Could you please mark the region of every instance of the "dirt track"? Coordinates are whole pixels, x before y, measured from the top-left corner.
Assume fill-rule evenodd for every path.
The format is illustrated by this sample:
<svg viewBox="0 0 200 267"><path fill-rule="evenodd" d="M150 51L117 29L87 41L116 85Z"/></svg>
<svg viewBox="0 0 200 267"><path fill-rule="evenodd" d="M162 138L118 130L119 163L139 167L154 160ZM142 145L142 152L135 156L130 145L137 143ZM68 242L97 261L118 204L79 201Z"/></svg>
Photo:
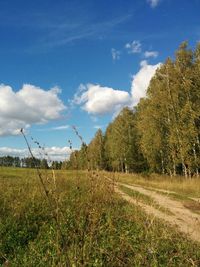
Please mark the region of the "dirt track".
<svg viewBox="0 0 200 267"><path fill-rule="evenodd" d="M115 190L121 195L123 199L127 200L129 202L140 206L147 213L155 216L166 221L172 225L176 225L180 231L188 235L192 240L200 242L200 215L194 213L185 207L183 205L180 201L174 200L169 197L170 196L160 194L154 191L146 189L140 186L123 184L124 183L118 183L118 185L122 185L128 188L148 196L152 198L161 207L168 209L172 214L170 215L150 205L142 203L125 193L116 186Z"/></svg>

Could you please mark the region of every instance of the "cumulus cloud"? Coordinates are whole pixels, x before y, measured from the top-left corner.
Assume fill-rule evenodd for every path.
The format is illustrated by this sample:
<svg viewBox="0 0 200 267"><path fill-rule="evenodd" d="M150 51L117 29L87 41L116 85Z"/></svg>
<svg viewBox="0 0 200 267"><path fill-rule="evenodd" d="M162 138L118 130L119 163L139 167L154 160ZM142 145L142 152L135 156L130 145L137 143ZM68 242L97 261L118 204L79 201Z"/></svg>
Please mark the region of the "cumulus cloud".
<svg viewBox="0 0 200 267"><path fill-rule="evenodd" d="M82 107L82 109L93 115L100 115L110 113L114 114L115 117L121 109L126 106L130 106L131 107L137 105L140 99L146 96L146 92L149 85L151 79L154 75L157 68L161 66L161 62L155 65L150 65L146 60L140 61L140 70L136 74L132 76L131 88L130 93L122 90L118 90L111 88L107 87L103 87L100 85L89 84L85 85L81 84L78 91L74 96L73 103ZM95 128L99 128L99 125L96 125Z"/></svg>
<svg viewBox="0 0 200 267"><path fill-rule="evenodd" d="M19 134L19 128L28 128L32 124L41 124L49 122L47 121L58 119L66 108L62 101L59 98L60 88L55 87L47 91L39 87L32 85L28 84L24 84L22 88L17 92L13 91L12 87L2 84L0 86L0 136L7 135L15 135Z"/></svg>
<svg viewBox="0 0 200 267"><path fill-rule="evenodd" d="M32 151L34 156L38 158L45 157L46 159L48 154L48 159L52 160L63 161L66 159L68 159L72 151L69 147L46 147L43 153L37 148L33 148ZM14 156L19 157L21 158L30 156L28 149L19 149L7 147L0 147L0 156Z"/></svg>
<svg viewBox="0 0 200 267"><path fill-rule="evenodd" d="M140 41L136 40L135 40L131 43L127 43L125 46L125 47L128 51L129 54L141 53L142 50Z"/></svg>
<svg viewBox="0 0 200 267"><path fill-rule="evenodd" d="M75 96L73 101L75 104L82 105L82 108L86 111L91 114L97 114L101 115L102 114L114 112L118 110L122 107L129 104L130 100L130 96L128 92L119 90L116 90L112 88L107 87L103 87L99 85L89 84L85 85L87 86L82 85L80 86L79 91Z"/></svg>
<svg viewBox="0 0 200 267"><path fill-rule="evenodd" d="M155 58L158 57L159 53L156 51L145 51L144 56L146 58L150 58L151 57Z"/></svg>
<svg viewBox="0 0 200 267"><path fill-rule="evenodd" d="M146 60L142 60L140 64L141 67L139 71L136 75L133 75L131 89L132 98L133 102L133 105L135 105L139 102L140 98L142 98L146 96L146 91L149 85L151 79L154 75L156 71L156 69L160 67L161 65L161 63L159 63L155 65L149 65L147 61Z"/></svg>
<svg viewBox="0 0 200 267"><path fill-rule="evenodd" d="M152 8L155 8L158 4L160 1L161 0L147 0L148 4L149 3Z"/></svg>
<svg viewBox="0 0 200 267"><path fill-rule="evenodd" d="M120 56L121 52L113 48L111 50L112 57L114 61L117 60L121 59L120 58Z"/></svg>

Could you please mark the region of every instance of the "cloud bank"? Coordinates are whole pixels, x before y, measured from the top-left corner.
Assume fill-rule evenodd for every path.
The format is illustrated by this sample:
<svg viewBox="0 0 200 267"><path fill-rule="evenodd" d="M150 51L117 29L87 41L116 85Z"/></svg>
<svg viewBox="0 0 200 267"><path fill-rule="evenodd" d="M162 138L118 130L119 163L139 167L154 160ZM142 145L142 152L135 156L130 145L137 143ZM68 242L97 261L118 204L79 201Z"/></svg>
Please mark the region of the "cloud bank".
<svg viewBox="0 0 200 267"><path fill-rule="evenodd" d="M48 155L48 160L54 161L55 160L59 161L63 161L66 159L68 159L72 151L69 147L46 147L44 153ZM30 155L28 149L19 149L7 147L0 147L0 156L5 156L9 155L10 156L23 158L24 157L29 157ZM33 148L32 151L34 156L38 158L44 157L47 158L47 156L42 154L41 156L41 150L40 150L37 148Z"/></svg>
<svg viewBox="0 0 200 267"><path fill-rule="evenodd" d="M22 88L17 92L13 91L13 89L9 86L2 84L0 86L0 136L9 135L15 135L19 134L19 128L28 128L32 124L43 124L48 122L60 118L61 114L66 108L65 106L58 96L60 92L59 88L55 87L47 91L39 87L32 85L28 84L24 84Z"/></svg>

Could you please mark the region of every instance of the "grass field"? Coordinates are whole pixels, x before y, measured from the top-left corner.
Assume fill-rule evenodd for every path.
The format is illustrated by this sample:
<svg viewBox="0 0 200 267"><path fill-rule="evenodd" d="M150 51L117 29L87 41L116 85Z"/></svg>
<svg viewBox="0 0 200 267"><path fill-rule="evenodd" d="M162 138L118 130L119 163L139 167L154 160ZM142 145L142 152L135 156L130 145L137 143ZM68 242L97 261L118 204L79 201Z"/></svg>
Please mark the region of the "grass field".
<svg viewBox="0 0 200 267"><path fill-rule="evenodd" d="M185 236L162 222L144 213L137 206L131 205L121 199L114 191L113 184L105 178L104 173L92 173L61 171L57 171L54 177L50 171L43 171L42 176L48 192L47 198L34 169L16 169L0 168L0 265L5 266L93 266L200 266L200 245L192 242Z"/></svg>

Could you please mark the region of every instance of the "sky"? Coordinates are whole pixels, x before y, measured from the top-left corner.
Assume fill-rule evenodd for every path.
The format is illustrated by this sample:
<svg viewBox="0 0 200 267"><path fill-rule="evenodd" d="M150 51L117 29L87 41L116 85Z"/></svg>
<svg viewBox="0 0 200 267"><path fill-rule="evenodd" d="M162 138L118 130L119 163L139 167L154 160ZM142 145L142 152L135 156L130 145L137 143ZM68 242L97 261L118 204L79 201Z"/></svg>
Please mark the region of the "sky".
<svg viewBox="0 0 200 267"><path fill-rule="evenodd" d="M69 139L72 144L72 149L78 149L82 143L71 126L76 127L84 142L89 143L99 127L103 131L124 106L134 107L145 94L149 83L157 68L169 57L173 57L181 42L187 40L191 48L195 47L200 38L200 0L194 0L100 0L62 0L56 1L48 0L0 0L0 60L1 64L0 73L0 155L28 156L25 140L20 133L20 128L23 128L32 149L37 156L41 155L37 148L35 141L39 142L51 159L62 160L70 155Z"/></svg>

